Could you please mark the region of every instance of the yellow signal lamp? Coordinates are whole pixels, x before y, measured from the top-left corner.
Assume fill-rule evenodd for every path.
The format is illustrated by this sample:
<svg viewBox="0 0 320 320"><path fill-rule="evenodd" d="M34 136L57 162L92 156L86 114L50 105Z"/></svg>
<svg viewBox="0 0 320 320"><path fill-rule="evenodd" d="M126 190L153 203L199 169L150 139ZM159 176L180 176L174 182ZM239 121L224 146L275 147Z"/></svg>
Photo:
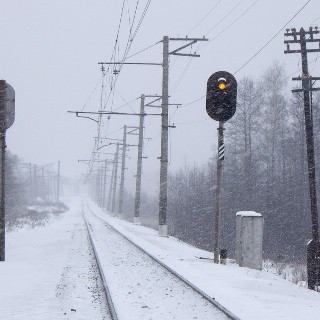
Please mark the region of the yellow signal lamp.
<svg viewBox="0 0 320 320"><path fill-rule="evenodd" d="M224 90L226 87L226 82L222 81L221 80L218 84L218 88L221 90Z"/></svg>

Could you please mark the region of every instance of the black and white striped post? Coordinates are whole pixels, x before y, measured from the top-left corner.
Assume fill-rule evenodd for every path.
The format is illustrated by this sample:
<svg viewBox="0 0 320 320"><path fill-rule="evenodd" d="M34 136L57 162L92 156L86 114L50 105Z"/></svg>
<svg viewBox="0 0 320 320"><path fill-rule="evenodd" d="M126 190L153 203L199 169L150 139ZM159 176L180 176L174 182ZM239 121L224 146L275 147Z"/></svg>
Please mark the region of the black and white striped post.
<svg viewBox="0 0 320 320"><path fill-rule="evenodd" d="M218 156L219 160L224 160L225 146L223 139L223 132L222 130L222 135L219 139L218 144L219 142L218 151ZM222 124L223 126L223 123Z"/></svg>
<svg viewBox="0 0 320 320"><path fill-rule="evenodd" d="M221 228L221 215L220 204L221 186L223 163L225 150L224 137L224 122L219 121L218 133L218 147L217 170L216 192L215 207L215 222L214 245L214 262L219 263L220 248Z"/></svg>

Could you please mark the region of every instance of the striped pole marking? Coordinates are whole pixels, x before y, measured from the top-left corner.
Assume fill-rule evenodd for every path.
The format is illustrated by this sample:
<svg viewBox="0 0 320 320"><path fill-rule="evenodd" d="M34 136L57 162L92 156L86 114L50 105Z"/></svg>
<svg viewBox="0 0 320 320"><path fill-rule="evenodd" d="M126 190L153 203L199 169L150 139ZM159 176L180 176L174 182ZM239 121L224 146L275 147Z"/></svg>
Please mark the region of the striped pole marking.
<svg viewBox="0 0 320 320"><path fill-rule="evenodd" d="M218 156L219 160L224 160L225 144L223 143L220 147L219 145L218 152Z"/></svg>

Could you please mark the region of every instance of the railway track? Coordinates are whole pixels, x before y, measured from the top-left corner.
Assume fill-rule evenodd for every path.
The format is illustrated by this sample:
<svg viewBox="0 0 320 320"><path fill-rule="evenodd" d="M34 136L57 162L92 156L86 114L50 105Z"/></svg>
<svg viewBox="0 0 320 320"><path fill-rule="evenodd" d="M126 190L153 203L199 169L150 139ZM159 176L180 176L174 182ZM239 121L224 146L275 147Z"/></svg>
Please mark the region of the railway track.
<svg viewBox="0 0 320 320"><path fill-rule="evenodd" d="M113 319L125 320L142 319L152 320L157 319L199 319L203 320L210 319L224 319L241 320L227 309L168 266L122 234L97 215L87 206L85 218L90 238L107 296L111 314Z"/></svg>
<svg viewBox="0 0 320 320"><path fill-rule="evenodd" d="M91 246L93 250L94 256L95 259L98 267L99 272L102 282L107 299L107 303L109 308L110 314L108 315L110 319L111 320L118 320L118 318L113 301L111 295L105 276L97 251L92 235L92 231L91 233L87 220L84 217L88 233L88 234Z"/></svg>

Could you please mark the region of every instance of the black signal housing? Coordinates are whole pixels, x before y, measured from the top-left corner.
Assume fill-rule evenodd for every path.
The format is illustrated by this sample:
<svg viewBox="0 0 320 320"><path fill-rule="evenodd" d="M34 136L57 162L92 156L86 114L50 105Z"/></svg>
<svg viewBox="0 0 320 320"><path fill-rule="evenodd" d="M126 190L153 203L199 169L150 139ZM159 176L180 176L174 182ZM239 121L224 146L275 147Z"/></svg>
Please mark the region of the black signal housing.
<svg viewBox="0 0 320 320"><path fill-rule="evenodd" d="M218 71L210 76L207 82L206 109L209 116L213 119L217 121L225 122L232 118L235 113L236 109L237 91L237 82L234 76L228 72L224 71Z"/></svg>

